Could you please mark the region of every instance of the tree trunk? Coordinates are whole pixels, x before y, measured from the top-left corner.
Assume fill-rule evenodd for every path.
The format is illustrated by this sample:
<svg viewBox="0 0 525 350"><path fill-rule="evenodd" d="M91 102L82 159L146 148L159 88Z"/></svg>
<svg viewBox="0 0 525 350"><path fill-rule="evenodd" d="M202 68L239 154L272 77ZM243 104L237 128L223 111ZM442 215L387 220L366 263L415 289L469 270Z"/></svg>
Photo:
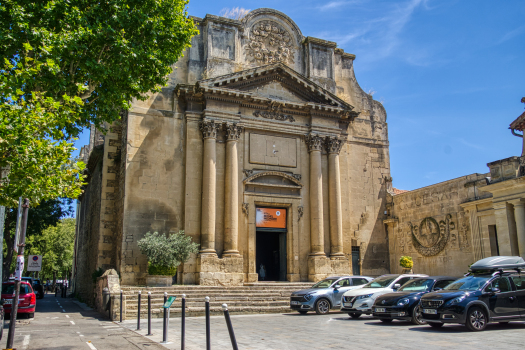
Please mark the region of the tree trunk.
<svg viewBox="0 0 525 350"><path fill-rule="evenodd" d="M6 216L4 226L4 237L6 246L5 248L7 253L3 260L3 274L4 280L8 280L10 273L10 269L14 252L13 247L14 241L14 237L11 236L9 228L11 223L11 221L7 215Z"/></svg>
<svg viewBox="0 0 525 350"><path fill-rule="evenodd" d="M56 286L56 282L57 272L55 271L53 271L53 278L52 291L54 294Z"/></svg>

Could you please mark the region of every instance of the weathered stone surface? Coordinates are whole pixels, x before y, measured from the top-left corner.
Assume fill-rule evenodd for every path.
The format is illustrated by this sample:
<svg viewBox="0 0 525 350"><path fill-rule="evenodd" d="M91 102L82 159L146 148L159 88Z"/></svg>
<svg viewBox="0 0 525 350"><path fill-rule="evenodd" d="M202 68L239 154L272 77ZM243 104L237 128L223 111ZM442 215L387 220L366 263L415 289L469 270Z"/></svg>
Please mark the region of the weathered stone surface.
<svg viewBox="0 0 525 350"><path fill-rule="evenodd" d="M155 275L147 275L146 278L146 286L151 287L168 287L172 286L173 277L171 276Z"/></svg>

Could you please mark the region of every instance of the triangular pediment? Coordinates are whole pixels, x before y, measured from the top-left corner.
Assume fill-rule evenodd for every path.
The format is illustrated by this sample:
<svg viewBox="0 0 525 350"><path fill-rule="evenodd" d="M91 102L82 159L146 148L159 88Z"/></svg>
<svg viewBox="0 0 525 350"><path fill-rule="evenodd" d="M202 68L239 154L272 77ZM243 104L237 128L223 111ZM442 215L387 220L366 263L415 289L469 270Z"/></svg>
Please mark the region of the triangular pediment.
<svg viewBox="0 0 525 350"><path fill-rule="evenodd" d="M267 98L274 100L288 101L298 103L311 103L340 108L346 110L351 111L355 108L327 90L285 65L278 63L250 69L216 77L199 81L197 84L199 88L212 88L232 90L248 93L255 96Z"/></svg>

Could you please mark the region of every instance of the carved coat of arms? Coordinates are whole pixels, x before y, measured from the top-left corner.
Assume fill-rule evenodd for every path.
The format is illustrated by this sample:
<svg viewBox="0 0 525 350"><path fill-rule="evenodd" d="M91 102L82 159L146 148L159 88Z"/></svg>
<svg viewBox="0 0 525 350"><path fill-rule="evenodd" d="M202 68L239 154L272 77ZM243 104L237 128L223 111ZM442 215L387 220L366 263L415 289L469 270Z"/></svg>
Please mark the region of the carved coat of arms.
<svg viewBox="0 0 525 350"><path fill-rule="evenodd" d="M288 32L276 23L268 21L262 21L253 26L250 33L250 40L246 47L247 53L257 62L261 64L269 64L281 62L286 63L293 63L292 39Z"/></svg>
<svg viewBox="0 0 525 350"><path fill-rule="evenodd" d="M449 214L447 214L444 221L443 219L438 223L433 217L428 217L422 220L419 226L408 223L411 229L412 241L414 247L422 256L432 256L436 255L444 249L449 240L451 227L454 228L455 224L449 220L453 217Z"/></svg>

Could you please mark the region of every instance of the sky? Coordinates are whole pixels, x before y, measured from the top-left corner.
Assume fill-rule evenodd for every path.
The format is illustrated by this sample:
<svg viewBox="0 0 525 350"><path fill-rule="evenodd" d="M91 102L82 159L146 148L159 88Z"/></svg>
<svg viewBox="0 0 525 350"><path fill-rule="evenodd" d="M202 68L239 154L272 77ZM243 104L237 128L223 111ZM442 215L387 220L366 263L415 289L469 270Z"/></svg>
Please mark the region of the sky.
<svg viewBox="0 0 525 350"><path fill-rule="evenodd" d="M522 139L512 135L508 127L524 110L525 105L519 102L525 95L525 2L521 0L418 0L384 1L358 0L321 2L308 0L230 1L189 0L188 14L202 18L207 14L219 15L222 9L240 7L253 10L262 7L272 8L283 12L296 22L304 35L337 42L339 47L357 56L354 65L357 81L366 92L374 92L373 98L383 103L386 109L390 144L390 164L394 187L407 190L411 190L473 173L488 173L487 163L508 157L521 155ZM88 136L85 132L76 143L78 148L88 142Z"/></svg>

